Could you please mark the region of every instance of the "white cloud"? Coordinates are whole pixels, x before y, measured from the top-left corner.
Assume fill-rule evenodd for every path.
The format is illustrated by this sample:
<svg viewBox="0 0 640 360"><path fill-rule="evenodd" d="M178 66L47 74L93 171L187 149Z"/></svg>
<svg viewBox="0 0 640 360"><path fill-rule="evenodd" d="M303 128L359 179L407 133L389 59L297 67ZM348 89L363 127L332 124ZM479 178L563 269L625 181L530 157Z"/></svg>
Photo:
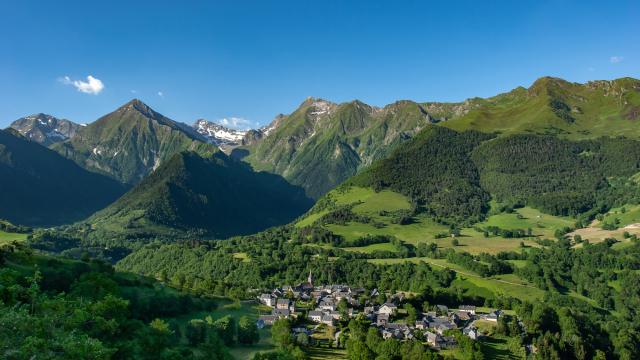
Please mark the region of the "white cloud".
<svg viewBox="0 0 640 360"><path fill-rule="evenodd" d="M163 98L164 97L164 93L162 91L158 91L157 94L158 96Z"/></svg>
<svg viewBox="0 0 640 360"><path fill-rule="evenodd" d="M132 90L129 91L133 94L137 94L137 90L132 89Z"/></svg>
<svg viewBox="0 0 640 360"><path fill-rule="evenodd" d="M621 62L625 59L624 58L623 56L612 56L610 57L610 61L612 64L616 64Z"/></svg>
<svg viewBox="0 0 640 360"><path fill-rule="evenodd" d="M227 127L239 130L245 130L254 129L260 126L258 123L241 117L229 117L227 118L223 118L216 121L219 123Z"/></svg>
<svg viewBox="0 0 640 360"><path fill-rule="evenodd" d="M72 80L69 76L65 76L60 80L63 84L68 85L72 85L79 91L84 93L96 95L100 93L105 87L102 81L88 74L86 82L81 80Z"/></svg>

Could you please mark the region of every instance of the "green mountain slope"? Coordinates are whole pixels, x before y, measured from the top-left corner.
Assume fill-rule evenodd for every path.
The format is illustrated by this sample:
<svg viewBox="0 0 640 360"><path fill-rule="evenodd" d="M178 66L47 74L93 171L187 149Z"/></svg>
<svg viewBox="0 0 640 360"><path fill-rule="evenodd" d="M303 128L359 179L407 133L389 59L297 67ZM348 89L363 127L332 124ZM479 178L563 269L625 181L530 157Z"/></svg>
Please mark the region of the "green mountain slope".
<svg viewBox="0 0 640 360"><path fill-rule="evenodd" d="M247 148L251 154L245 159L256 168L280 174L292 183L304 187L310 196L317 198L377 159L384 158L391 150L412 136L425 126L435 120L419 104L408 101L400 101L381 109L370 106L358 101L338 105L319 99L308 98L293 114L278 117L271 126L267 128L265 136Z"/></svg>
<svg viewBox="0 0 640 360"><path fill-rule="evenodd" d="M458 130L466 130L471 129L488 132L499 132L504 134L525 133L550 134L576 139L623 135L629 137L640 138L640 127L636 124L640 117L640 79L624 78L608 81L592 81L585 84L573 83L557 78L545 77L537 80L527 89L520 87L510 92L486 99L477 99L474 107L465 113L440 124Z"/></svg>
<svg viewBox="0 0 640 360"><path fill-rule="evenodd" d="M136 98L115 111L80 129L74 137L67 142L54 144L52 148L82 166L93 171L108 175L126 184L136 184L154 169L180 151L190 150L206 154L218 151L217 147L206 143L205 139L192 128L187 125L176 122L156 112Z"/></svg>
<svg viewBox="0 0 640 360"><path fill-rule="evenodd" d="M427 212L439 219L447 219L460 222L478 221L487 208L490 195L480 187L480 175L470 156L472 151L483 141L488 140L492 136L476 132L459 132L436 126L429 126L407 144L398 148L391 156L376 163L352 179L348 183L373 188L378 191L387 188L410 197L416 204L425 206Z"/></svg>
<svg viewBox="0 0 640 360"><path fill-rule="evenodd" d="M0 217L15 223L39 226L50 226L79 220L112 202L125 191L124 187L116 181L104 176L87 171L55 152L25 138L13 130L0 130Z"/></svg>
<svg viewBox="0 0 640 360"><path fill-rule="evenodd" d="M122 234L129 237L143 237L150 233L154 235L181 234L198 232L212 237L221 238L233 235L253 233L275 225L279 225L290 221L304 212L311 206L311 202L300 188L294 187L277 175L253 172L246 164L231 160L220 152L208 157L202 157L193 152L182 152L175 155L116 202L87 220L100 235L105 233Z"/></svg>
<svg viewBox="0 0 640 360"><path fill-rule="evenodd" d="M427 127L410 141L396 149L388 158L380 160L320 199L315 207L297 225L309 225L317 221L339 224L351 222L370 224L367 220L353 214L343 205L365 203L372 192L392 191L405 196L412 204L411 209L405 209L397 214L398 219L418 215L448 226L470 226L486 218L492 199L506 208L530 206L552 215L576 217L576 221L590 221L595 215L615 206L640 202L640 188L635 180L640 168L640 140L606 137L575 141L549 135L523 134L497 136L474 131L459 132L433 124ZM389 216L402 209L393 208L393 201L388 198L377 212L383 212L388 207ZM349 191L354 186L363 190Z"/></svg>
<svg viewBox="0 0 640 360"><path fill-rule="evenodd" d="M529 133L558 135L575 140L580 139L622 135L640 139L640 127L635 123L640 117L640 81L629 78L606 81L595 81L584 84L571 83L561 79L546 77L537 80L529 89L521 87L488 99L474 98L457 103L399 101L381 108L373 107L358 101L336 104L320 99L309 98L291 114L278 116L273 123L246 141L249 145L237 151L255 168L280 174L294 184L304 187L310 196L317 198L377 160L386 157L400 144L412 137L428 124L435 123L458 131L473 130L484 132L507 134Z"/></svg>

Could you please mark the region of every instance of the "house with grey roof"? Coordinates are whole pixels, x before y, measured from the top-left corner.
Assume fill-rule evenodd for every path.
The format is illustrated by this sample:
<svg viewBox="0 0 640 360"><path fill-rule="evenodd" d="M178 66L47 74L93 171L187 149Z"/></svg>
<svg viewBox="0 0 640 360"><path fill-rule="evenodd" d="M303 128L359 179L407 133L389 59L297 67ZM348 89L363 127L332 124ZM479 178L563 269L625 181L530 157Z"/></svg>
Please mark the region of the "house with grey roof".
<svg viewBox="0 0 640 360"><path fill-rule="evenodd" d="M283 309L281 310L287 309L287 310L289 309L290 301L289 299L278 299L276 302L276 308L279 309Z"/></svg>

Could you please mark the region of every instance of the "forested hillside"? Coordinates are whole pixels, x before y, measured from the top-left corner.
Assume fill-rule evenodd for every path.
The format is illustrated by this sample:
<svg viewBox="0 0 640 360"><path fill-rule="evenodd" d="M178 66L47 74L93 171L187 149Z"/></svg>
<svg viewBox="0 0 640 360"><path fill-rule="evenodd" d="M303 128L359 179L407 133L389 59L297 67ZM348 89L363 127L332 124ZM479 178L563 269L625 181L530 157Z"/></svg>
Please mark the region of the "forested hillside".
<svg viewBox="0 0 640 360"><path fill-rule="evenodd" d="M202 326L195 328L196 336L185 334L176 322L167 321L163 319L178 316L188 316L192 313L215 310L217 304L214 300L190 296L165 287L157 282L130 274L118 273L109 265L98 260L73 261L38 255L17 244L0 246L0 357L10 359L139 359L230 359L222 338L226 330L220 326L222 322L202 322ZM203 339L199 340L197 332L204 334Z"/></svg>
<svg viewBox="0 0 640 360"><path fill-rule="evenodd" d="M80 220L116 200L127 189L122 185L107 177L87 171L56 153L37 143L30 141L11 128L10 130L0 130L0 218L19 224L38 226L51 226Z"/></svg>
<svg viewBox="0 0 640 360"><path fill-rule="evenodd" d="M640 113L640 84L637 79L625 78L608 81L595 81L584 84L572 83L558 78L544 77L535 81L529 88L519 87L509 92L489 98L472 98L459 103L452 103L399 101L381 108L374 107L358 101L336 104L320 99L309 98L297 109L289 115L280 115L268 126L256 133L251 133L246 146L235 153L257 168L280 174L293 183L304 187L310 196L317 198L379 159L385 158L400 144L411 138L427 125L433 123L459 131L475 130L487 133L510 134L532 133L554 135L575 140L608 136L640 137L635 121Z"/></svg>
<svg viewBox="0 0 640 360"><path fill-rule="evenodd" d="M122 238L143 239L149 237L184 237L188 234L199 237L224 238L235 235L254 233L269 227L289 222L307 210L312 204L302 189L292 186L279 176L262 172L254 172L245 164L232 160L220 152L204 158L193 152L184 152L176 154L115 203L85 221L92 226L88 236L99 242Z"/></svg>
<svg viewBox="0 0 640 360"><path fill-rule="evenodd" d="M480 187L480 175L470 156L472 150L482 142L491 138L492 136L476 132L465 132L461 133L435 126L430 126L404 146L395 151L389 158L379 161L347 183L368 187L378 190L388 188L408 196L419 206L424 206L426 211L435 218L450 223L472 223L480 220L488 207L489 193Z"/></svg>
<svg viewBox="0 0 640 360"><path fill-rule="evenodd" d="M266 133L261 139L246 148L251 154L245 159L256 168L280 174L293 184L304 187L310 196L317 198L374 161L386 157L391 150L415 134L426 125L437 120L419 104L409 101L400 101L382 108L373 107L358 101L340 104L336 104L320 99L309 98L297 109L289 115L278 117L271 126L266 128Z"/></svg>
<svg viewBox="0 0 640 360"><path fill-rule="evenodd" d="M640 170L640 141L623 138L603 138L574 142L550 136L528 135L517 135L508 137L502 137L482 144L473 152L473 159L481 174L481 184L496 200L518 204L528 204L546 212L556 215L569 215L573 216L592 211L598 212L624 202L637 195L639 191L637 183L629 178Z"/></svg>

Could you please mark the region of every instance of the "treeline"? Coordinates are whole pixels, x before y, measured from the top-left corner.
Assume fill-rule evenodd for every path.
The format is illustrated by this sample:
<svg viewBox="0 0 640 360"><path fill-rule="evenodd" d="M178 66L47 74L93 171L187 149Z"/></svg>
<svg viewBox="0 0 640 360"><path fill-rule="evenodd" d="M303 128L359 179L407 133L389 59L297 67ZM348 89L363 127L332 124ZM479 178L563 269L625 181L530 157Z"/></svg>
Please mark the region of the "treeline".
<svg viewBox="0 0 640 360"><path fill-rule="evenodd" d="M310 270L316 282L326 284L341 283L373 289L400 289L408 291L421 291L424 287L447 288L456 275L452 272L432 269L429 265L408 263L379 266L357 257L364 255L336 249L325 249L315 246L301 246L295 239L297 230L292 227L279 227L258 234L225 241L203 242L199 244L150 244L133 253L118 263L117 268L157 278L179 288L189 289L197 293L221 295L236 297L246 296L246 288L267 288L304 282ZM244 253L250 261L244 261L234 258L234 253ZM334 258L335 252L340 252L338 259Z"/></svg>

